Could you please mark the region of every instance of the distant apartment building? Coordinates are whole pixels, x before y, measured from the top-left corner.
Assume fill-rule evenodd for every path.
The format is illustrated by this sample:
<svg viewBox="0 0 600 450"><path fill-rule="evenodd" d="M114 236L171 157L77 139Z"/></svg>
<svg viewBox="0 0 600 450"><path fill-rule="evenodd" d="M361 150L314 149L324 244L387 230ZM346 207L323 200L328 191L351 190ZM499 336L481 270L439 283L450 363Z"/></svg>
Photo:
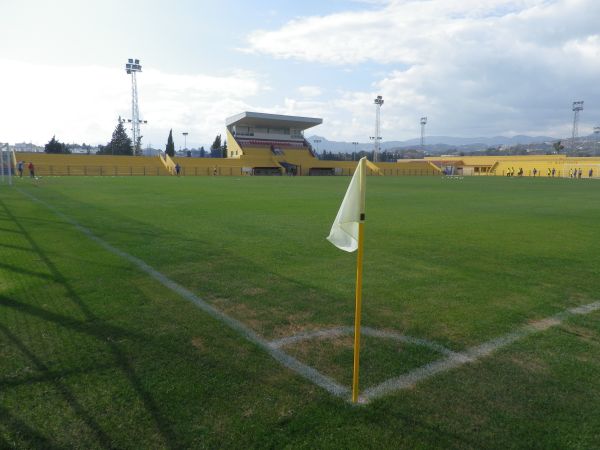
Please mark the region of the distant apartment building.
<svg viewBox="0 0 600 450"><path fill-rule="evenodd" d="M13 150L17 152L41 152L45 151L43 146L38 146L31 143L16 143L12 146L9 146L9 149Z"/></svg>

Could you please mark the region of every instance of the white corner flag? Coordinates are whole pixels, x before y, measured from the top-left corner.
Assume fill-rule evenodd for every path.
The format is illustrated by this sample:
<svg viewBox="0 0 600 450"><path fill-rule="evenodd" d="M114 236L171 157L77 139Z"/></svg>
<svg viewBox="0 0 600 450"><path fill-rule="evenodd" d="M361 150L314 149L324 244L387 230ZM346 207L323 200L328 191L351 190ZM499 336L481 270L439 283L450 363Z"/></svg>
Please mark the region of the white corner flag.
<svg viewBox="0 0 600 450"><path fill-rule="evenodd" d="M359 370L360 348L360 332L362 293L362 270L365 212L366 164L367 160L364 156L359 162L331 229L330 234L327 239L337 247L350 253L358 249L357 256L356 288L355 295L354 353L352 392L352 402L356 404L359 400Z"/></svg>
<svg viewBox="0 0 600 450"><path fill-rule="evenodd" d="M331 243L340 249L348 252L352 252L356 251L358 247L359 223L364 222L365 206L366 164L366 157L362 157L359 162L336 217L334 221L329 235L327 238Z"/></svg>

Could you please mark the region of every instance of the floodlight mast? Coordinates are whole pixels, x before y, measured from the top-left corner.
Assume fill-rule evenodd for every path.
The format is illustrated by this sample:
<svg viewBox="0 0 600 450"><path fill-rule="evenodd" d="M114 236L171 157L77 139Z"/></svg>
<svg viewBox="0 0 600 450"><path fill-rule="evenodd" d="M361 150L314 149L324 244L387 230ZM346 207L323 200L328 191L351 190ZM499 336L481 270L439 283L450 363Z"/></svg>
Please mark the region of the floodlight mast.
<svg viewBox="0 0 600 450"><path fill-rule="evenodd" d="M422 149L424 149L425 143L425 126L427 123L427 117L425 116L426 117L421 117L420 121L421 129L421 134L420 145Z"/></svg>
<svg viewBox="0 0 600 450"><path fill-rule="evenodd" d="M187 132L183 132L182 134L184 137L184 150L187 150L187 137L189 133Z"/></svg>
<svg viewBox="0 0 600 450"><path fill-rule="evenodd" d="M374 102L376 110L375 135L370 139L374 140L374 145L373 162L377 162L380 149L380 143L381 139L380 132L380 114L381 106L385 103L381 95L379 95L375 98Z"/></svg>
<svg viewBox="0 0 600 450"><path fill-rule="evenodd" d="M132 118L127 120L131 125L133 145L135 150L134 153L139 155L141 147L141 142L140 124L145 124L148 122L139 120L139 109L136 73L142 71L142 67L139 59L129 58L125 66L126 73L131 75L132 83Z"/></svg>
<svg viewBox="0 0 600 450"><path fill-rule="evenodd" d="M583 109L584 101L575 101L572 106L572 110L574 114L572 133L572 139L571 146L573 152L576 148L576 141L578 137L579 114Z"/></svg>
<svg viewBox="0 0 600 450"><path fill-rule="evenodd" d="M356 159L354 158L358 156L357 151L357 147L359 143L360 142L354 141L352 143L354 147L353 161Z"/></svg>
<svg viewBox="0 0 600 450"><path fill-rule="evenodd" d="M315 144L315 149L317 150L315 150L318 156L318 152L319 148L318 150L319 144L323 141L320 139L313 139L313 143Z"/></svg>

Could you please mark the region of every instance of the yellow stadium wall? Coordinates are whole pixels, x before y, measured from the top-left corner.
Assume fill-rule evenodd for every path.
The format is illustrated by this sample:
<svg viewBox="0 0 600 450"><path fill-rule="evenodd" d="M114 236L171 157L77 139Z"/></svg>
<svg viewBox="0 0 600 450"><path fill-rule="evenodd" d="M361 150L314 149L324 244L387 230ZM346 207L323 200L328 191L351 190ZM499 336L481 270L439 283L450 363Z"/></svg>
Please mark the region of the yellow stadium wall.
<svg viewBox="0 0 600 450"><path fill-rule="evenodd" d="M524 176L532 176L534 167L539 171L537 176L548 177L548 170L554 168L556 177L562 176L571 167L582 168L583 177L587 177L590 168L594 168L594 175L599 176L600 158L573 158L562 155L533 155L531 156L475 157L433 157L422 160L405 160L393 163L376 163L375 167L380 170L367 169L368 175L401 176L424 176L439 175L441 170L430 161L453 162L464 169L465 174L505 176L509 168L515 167L515 174L521 167L524 171ZM353 174L357 163L353 161L327 161L315 159L307 149L285 149L281 155L274 155L268 148L260 147L243 149L244 154L236 158L172 158L175 162L180 164L183 176L243 176L248 174L248 170L257 167L268 167L277 168L282 174L286 172L279 163L284 162L296 165L299 169L299 175L308 176L311 169L333 168L335 175L349 176ZM96 155L63 155L19 152L15 154L17 161L25 161L25 176L28 172L26 166L30 161L34 163L38 176L65 176L69 175L96 176L143 176L170 175L158 157L147 157ZM231 135L228 145L241 150ZM494 170L489 174L480 170L491 166Z"/></svg>
<svg viewBox="0 0 600 450"><path fill-rule="evenodd" d="M34 164L36 175L44 176L158 176L170 175L158 157L127 156L95 155L53 154L17 152L16 157L17 161L24 161L24 174L28 174L27 166L30 161Z"/></svg>

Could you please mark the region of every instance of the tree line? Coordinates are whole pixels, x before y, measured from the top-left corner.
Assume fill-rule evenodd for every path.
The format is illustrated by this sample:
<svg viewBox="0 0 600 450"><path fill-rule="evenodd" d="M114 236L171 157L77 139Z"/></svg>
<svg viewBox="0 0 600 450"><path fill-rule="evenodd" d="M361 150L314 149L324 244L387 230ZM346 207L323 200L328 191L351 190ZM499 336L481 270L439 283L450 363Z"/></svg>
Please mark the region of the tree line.
<svg viewBox="0 0 600 450"><path fill-rule="evenodd" d="M112 134L111 139L106 145L99 145L96 154L101 155L123 155L130 156L142 154L141 143L141 135L138 139L138 142L134 146L131 138L127 134L120 116L118 122ZM88 150L88 154L92 147L84 143L81 146L62 143L53 136L51 140L46 144L44 149L45 153L62 154L68 154L72 153L71 149L77 147L81 147ZM209 152L205 151L204 147L201 147L199 153L200 157L205 157L208 155L212 158L227 158L227 142L218 134L210 148ZM171 157L175 157L175 147L171 128L167 138L167 142L165 146L165 153ZM192 151L186 149L188 157L192 155Z"/></svg>

